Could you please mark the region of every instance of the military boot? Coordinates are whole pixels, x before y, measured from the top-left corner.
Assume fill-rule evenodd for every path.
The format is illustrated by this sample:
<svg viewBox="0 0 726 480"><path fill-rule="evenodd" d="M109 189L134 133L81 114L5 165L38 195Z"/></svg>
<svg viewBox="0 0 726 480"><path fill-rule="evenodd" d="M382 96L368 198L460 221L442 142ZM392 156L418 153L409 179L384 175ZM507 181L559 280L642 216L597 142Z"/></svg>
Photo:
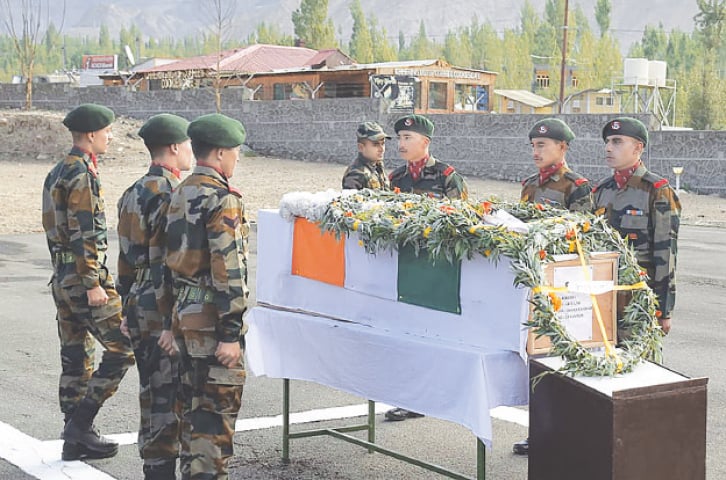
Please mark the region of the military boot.
<svg viewBox="0 0 726 480"><path fill-rule="evenodd" d="M161 464L153 465L144 464L143 468L144 476L144 480L176 480L176 476L175 472L176 468L176 464L175 459Z"/></svg>
<svg viewBox="0 0 726 480"><path fill-rule="evenodd" d="M87 458L92 459L108 458L116 455L118 451L118 444L103 437L93 428L93 421L99 410L99 405L88 399L83 399L67 423L63 433L64 442L62 456L63 461L76 460Z"/></svg>

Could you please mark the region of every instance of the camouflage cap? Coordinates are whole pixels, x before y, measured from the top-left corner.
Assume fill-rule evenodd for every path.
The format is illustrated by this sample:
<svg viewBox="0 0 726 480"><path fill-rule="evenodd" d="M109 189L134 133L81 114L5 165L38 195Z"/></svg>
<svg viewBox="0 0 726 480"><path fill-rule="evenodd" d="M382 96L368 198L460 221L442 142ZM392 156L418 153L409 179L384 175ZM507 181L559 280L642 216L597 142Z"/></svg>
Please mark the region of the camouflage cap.
<svg viewBox="0 0 726 480"><path fill-rule="evenodd" d="M245 129L241 122L221 114L214 113L200 116L190 123L187 132L192 141L205 143L217 147L230 148L239 146L244 143L246 136Z"/></svg>
<svg viewBox="0 0 726 480"><path fill-rule="evenodd" d="M150 117L140 129L138 133L141 138L143 138L146 145L169 145L181 143L189 139L187 132L190 123L185 119L179 116L171 114L164 113Z"/></svg>
<svg viewBox="0 0 726 480"><path fill-rule="evenodd" d="M373 141L378 141L384 139L391 139L392 137L385 133L381 125L376 122L364 122L359 125L356 132L359 141L365 139Z"/></svg>
<svg viewBox="0 0 726 480"><path fill-rule="evenodd" d="M641 141L645 145L647 145L648 139L648 131L645 125L640 120L630 117L621 117L610 120L605 126L602 131L602 136L603 140L612 135L620 135L629 136Z"/></svg>
<svg viewBox="0 0 726 480"><path fill-rule="evenodd" d="M70 131L79 132L94 132L105 128L115 121L115 116L114 112L105 106L94 104L82 104L69 112L64 118L63 123Z"/></svg>
<svg viewBox="0 0 726 480"><path fill-rule="evenodd" d="M397 134L401 131L413 131L423 135L429 138L433 137L434 129L434 124L427 118L421 115L411 114L400 118L394 123L394 129Z"/></svg>
<svg viewBox="0 0 726 480"><path fill-rule="evenodd" d="M529 133L529 139L538 138L548 138L569 143L576 137L568 125L562 120L555 118L546 118L535 123Z"/></svg>

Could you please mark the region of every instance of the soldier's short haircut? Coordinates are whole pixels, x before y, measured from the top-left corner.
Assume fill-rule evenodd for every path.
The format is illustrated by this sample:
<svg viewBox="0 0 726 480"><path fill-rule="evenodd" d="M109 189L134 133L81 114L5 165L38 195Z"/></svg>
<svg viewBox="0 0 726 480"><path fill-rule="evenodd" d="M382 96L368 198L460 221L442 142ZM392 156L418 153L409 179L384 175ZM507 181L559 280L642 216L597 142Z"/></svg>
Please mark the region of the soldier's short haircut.
<svg viewBox="0 0 726 480"><path fill-rule="evenodd" d="M150 153L151 158L153 159L158 158L162 156L169 145L146 145L146 146Z"/></svg>
<svg viewBox="0 0 726 480"><path fill-rule="evenodd" d="M192 150L196 159L203 159L207 157L211 151L222 147L215 146L204 142L192 140Z"/></svg>

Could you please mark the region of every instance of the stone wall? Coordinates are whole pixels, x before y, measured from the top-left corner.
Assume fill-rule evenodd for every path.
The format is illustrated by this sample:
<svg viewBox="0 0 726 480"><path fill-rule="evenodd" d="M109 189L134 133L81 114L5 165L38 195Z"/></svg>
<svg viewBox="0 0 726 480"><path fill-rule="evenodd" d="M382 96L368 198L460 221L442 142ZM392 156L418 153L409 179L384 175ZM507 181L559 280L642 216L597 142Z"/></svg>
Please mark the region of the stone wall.
<svg viewBox="0 0 726 480"><path fill-rule="evenodd" d="M228 89L223 92L223 112L242 121L248 129L248 146L261 154L307 161L347 163L355 156L355 127L361 121L376 120L393 134L393 124L401 112L388 112L383 101L372 99L336 99L273 101L243 101L238 90ZM527 135L532 124L542 117L533 115L509 115L454 114L429 116L437 125L431 151L438 158L453 165L463 174L488 178L518 181L534 172ZM644 159L649 168L674 182L673 166L684 166L681 186L700 193L714 193L726 195L726 131L658 131L651 115L641 115L641 119L651 126L650 140ZM189 119L214 111L214 96L211 90L131 92L118 87L95 87L77 88L61 85L36 85L34 91L34 109L67 110L83 102L102 103L114 109L117 114L143 119L160 112L173 112ZM577 135L567 159L576 171L594 180L608 176L609 170L604 166L601 127L610 117L606 115L561 115ZM20 85L0 85L0 108L21 108L24 101L24 87ZM386 153L388 166L393 167L398 164L395 139Z"/></svg>

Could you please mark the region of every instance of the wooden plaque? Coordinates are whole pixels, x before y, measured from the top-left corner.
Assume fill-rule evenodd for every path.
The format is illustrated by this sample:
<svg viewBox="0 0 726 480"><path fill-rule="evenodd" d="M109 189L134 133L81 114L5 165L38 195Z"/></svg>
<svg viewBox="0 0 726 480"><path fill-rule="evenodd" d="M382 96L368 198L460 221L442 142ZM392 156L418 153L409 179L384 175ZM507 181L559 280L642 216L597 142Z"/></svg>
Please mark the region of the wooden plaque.
<svg viewBox="0 0 726 480"><path fill-rule="evenodd" d="M608 340L614 345L617 341L617 292L613 290L596 296ZM618 253L604 253L590 256L588 260L591 269L593 281L612 281L617 285ZM552 346L549 337L544 336L536 338L536 329L530 329L527 342L527 353L531 355L538 355L550 353ZM546 286L554 286L556 269L561 268L581 268L579 257L569 260L552 262L545 265L545 278ZM591 338L576 338L584 347L595 348L605 345L593 306L592 317L592 333ZM557 312L561 319L569 314L574 314L575 310L579 308L575 301L571 298L571 294L556 292L555 294L563 299L562 308Z"/></svg>

